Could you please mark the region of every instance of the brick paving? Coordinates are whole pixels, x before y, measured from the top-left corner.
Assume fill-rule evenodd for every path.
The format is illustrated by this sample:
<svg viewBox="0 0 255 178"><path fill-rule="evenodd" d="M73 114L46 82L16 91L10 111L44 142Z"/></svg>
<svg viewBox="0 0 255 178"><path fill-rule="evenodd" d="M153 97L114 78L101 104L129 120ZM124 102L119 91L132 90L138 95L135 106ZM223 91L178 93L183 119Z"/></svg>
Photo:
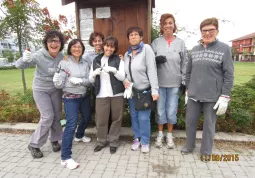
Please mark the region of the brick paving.
<svg viewBox="0 0 255 178"><path fill-rule="evenodd" d="M104 148L101 152L94 153L93 149L95 145L95 137L92 142L87 144L81 143L74 143L73 148L73 158L80 163L80 167L74 170L70 170L60 165L60 153L55 153L51 151L51 146L48 142L42 149L44 157L40 159L33 159L27 148L27 145L30 135L26 134L20 134L0 133L0 178L53 178L57 177L62 178L76 178L80 177L85 178L97 178L101 177L110 178L116 178L123 177L127 178L136 177L158 177L162 178L167 177L172 178L177 177L184 178L201 177L205 178L209 177L222 178L242 177L255 178L255 150L248 147L240 147L230 146L221 148L216 146L213 151L214 154L239 154L239 161L217 161L201 162L199 155L199 142L191 155L181 155L180 150L183 144L177 144L176 148L170 150L165 147L158 149L151 146L151 150L149 154L144 154L139 151L130 151L131 142L126 139L120 141L120 146L115 154L111 155L108 147Z"/></svg>

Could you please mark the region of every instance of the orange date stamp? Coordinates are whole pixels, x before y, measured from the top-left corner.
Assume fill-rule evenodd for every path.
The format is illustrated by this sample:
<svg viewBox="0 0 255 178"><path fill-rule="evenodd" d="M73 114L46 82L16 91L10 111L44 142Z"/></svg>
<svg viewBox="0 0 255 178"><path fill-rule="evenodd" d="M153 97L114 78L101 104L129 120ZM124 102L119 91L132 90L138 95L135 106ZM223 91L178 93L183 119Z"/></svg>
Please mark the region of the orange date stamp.
<svg viewBox="0 0 255 178"><path fill-rule="evenodd" d="M239 161L239 154L213 154L209 155L201 155L200 159L202 160L200 161L221 161L225 162L232 161Z"/></svg>

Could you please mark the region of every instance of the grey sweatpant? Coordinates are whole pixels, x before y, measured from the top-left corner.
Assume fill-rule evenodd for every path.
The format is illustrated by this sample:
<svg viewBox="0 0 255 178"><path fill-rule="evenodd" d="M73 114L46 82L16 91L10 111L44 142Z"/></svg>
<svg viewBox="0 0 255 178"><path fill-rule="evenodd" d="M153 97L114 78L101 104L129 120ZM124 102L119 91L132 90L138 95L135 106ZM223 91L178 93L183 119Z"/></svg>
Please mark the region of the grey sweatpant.
<svg viewBox="0 0 255 178"><path fill-rule="evenodd" d="M184 147L192 152L195 147L196 133L198 122L201 112L203 112L204 119L203 124L203 128L202 141L200 151L201 154L212 154L213 142L214 137L215 133L215 128L217 116L216 115L216 110L213 109L215 102L203 102L197 101L197 102L191 99L189 99L187 104L186 117L186 135L187 137L186 142Z"/></svg>
<svg viewBox="0 0 255 178"><path fill-rule="evenodd" d="M97 145L104 146L107 144L107 133L108 135L108 140L110 144L111 147L118 147L118 141L119 139L121 126L122 122L124 105L124 100L123 96L118 96L116 97L96 98L96 116L97 134L98 140ZM111 118L112 122L108 134L108 128L109 116L111 112Z"/></svg>
<svg viewBox="0 0 255 178"><path fill-rule="evenodd" d="M50 141L54 142L55 141L61 140L62 136L62 128L60 122L60 120L62 116L62 90L57 89L51 92L33 91L33 96L38 109L40 113L40 120L37 127L35 131L32 135L30 141L30 146L34 147L35 148L39 148L43 146L46 142L50 132L50 138L49 136Z"/></svg>

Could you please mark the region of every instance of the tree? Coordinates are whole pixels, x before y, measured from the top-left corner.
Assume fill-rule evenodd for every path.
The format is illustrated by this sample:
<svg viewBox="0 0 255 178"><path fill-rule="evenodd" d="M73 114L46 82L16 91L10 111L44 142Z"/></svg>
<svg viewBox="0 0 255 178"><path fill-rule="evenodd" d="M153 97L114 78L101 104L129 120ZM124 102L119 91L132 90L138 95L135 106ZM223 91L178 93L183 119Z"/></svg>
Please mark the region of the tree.
<svg viewBox="0 0 255 178"><path fill-rule="evenodd" d="M0 38L4 38L5 36L10 35L14 33L17 35L19 50L20 56L22 56L21 43L25 43L28 48L28 41L38 43L42 37L44 32L53 29L61 31L65 29L60 26L67 24L67 20L65 16L61 15L59 16L59 20L55 19L51 17L47 8L40 9L39 4L34 0L3 0L0 9L5 16L0 18ZM24 93L27 91L24 70L21 70L22 74L22 78ZM63 32L66 40L72 37L72 30L66 30Z"/></svg>
<svg viewBox="0 0 255 178"><path fill-rule="evenodd" d="M39 9L39 5L36 1L32 0L4 0L1 5L1 10L5 16L0 18L0 37L3 38L8 35L10 35L14 33L17 35L18 40L18 44L20 56L22 56L22 51L21 46L23 37L28 37L29 31L28 33L27 28L30 24L31 27L32 25L34 30L42 31L40 23L43 17L42 14L40 7ZM24 70L21 70L22 74L22 78L24 93L27 91L25 77Z"/></svg>

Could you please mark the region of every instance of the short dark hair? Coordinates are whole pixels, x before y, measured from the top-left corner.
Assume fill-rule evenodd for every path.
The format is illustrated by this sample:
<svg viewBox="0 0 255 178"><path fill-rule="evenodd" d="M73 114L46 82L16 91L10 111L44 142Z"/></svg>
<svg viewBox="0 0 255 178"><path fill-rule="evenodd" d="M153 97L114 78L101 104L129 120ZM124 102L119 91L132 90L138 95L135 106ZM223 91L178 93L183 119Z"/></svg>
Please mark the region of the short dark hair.
<svg viewBox="0 0 255 178"><path fill-rule="evenodd" d="M93 32L90 34L89 42L90 46L94 47L93 44L93 42L96 37L100 37L102 40L103 42L104 40L104 35L100 32L95 32L97 31Z"/></svg>
<svg viewBox="0 0 255 178"><path fill-rule="evenodd" d="M84 44L83 43L80 39L74 39L70 41L68 45L67 53L68 55L72 55L71 52L71 47L79 42L81 44L82 48L82 56L84 54L85 48Z"/></svg>
<svg viewBox="0 0 255 178"><path fill-rule="evenodd" d="M212 18L208 18L202 21L200 25L200 30L201 32L203 27L208 25L212 25L216 27L216 29L217 31L219 27L218 23L218 19L214 17Z"/></svg>
<svg viewBox="0 0 255 178"><path fill-rule="evenodd" d="M174 27L173 32L175 33L177 29L177 28L174 16L172 14L166 13L164 14L162 14L160 20L160 34L164 35L163 34L163 27L166 20L166 19L171 18L172 18L174 23Z"/></svg>
<svg viewBox="0 0 255 178"><path fill-rule="evenodd" d="M127 31L127 37L129 40L129 35L133 32L137 32L141 38L142 36L143 38L143 31L140 27L136 26L132 26L134 27L129 27Z"/></svg>
<svg viewBox="0 0 255 178"><path fill-rule="evenodd" d="M58 37L60 41L61 44L60 51L62 51L64 47L65 41L64 36L61 32L54 30L49 30L51 31L47 31L43 39L43 44L46 50L48 51L48 48L47 43L48 39L52 39Z"/></svg>
<svg viewBox="0 0 255 178"><path fill-rule="evenodd" d="M113 54L117 53L118 49L118 42L117 38L116 38L113 36L110 36L106 37L106 38L103 43L103 47L104 46L106 45L111 46L115 48L115 50Z"/></svg>

